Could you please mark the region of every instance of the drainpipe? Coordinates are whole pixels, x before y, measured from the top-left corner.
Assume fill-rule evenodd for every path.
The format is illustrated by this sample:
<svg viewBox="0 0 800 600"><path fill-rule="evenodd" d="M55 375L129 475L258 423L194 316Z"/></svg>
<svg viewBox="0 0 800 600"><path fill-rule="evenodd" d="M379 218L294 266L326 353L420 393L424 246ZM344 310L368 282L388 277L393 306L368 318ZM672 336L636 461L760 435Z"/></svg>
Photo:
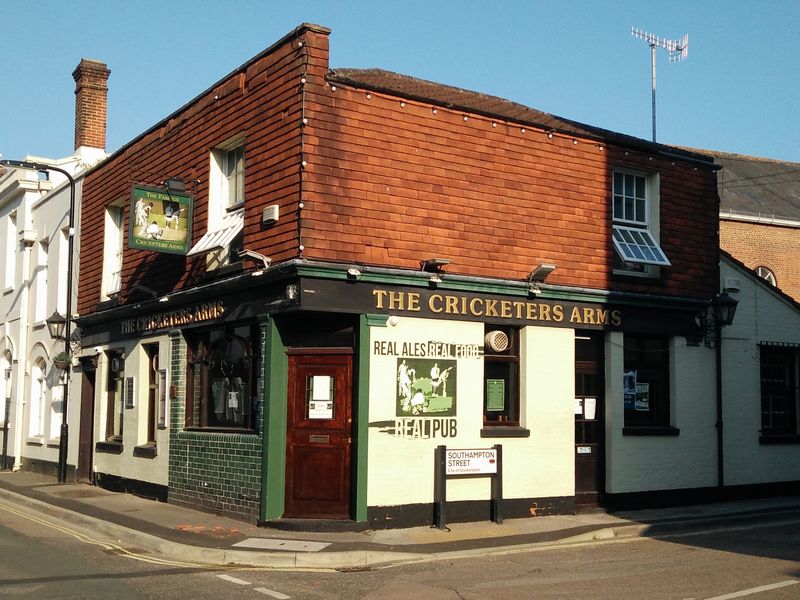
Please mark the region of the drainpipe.
<svg viewBox="0 0 800 600"><path fill-rule="evenodd" d="M715 340L716 362L716 423L715 423L717 438L717 484L720 494L724 486L724 446L723 423L722 370L722 346L721 326L715 318Z"/></svg>

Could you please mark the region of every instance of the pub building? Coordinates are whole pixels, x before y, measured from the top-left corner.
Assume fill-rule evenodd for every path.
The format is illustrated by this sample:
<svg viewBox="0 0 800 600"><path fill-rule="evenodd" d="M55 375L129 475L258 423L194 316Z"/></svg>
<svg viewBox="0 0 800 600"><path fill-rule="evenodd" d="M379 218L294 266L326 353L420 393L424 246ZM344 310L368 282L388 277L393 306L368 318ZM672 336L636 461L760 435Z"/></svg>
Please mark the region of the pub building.
<svg viewBox="0 0 800 600"><path fill-rule="evenodd" d="M704 344L696 316L707 314L719 284L716 167L706 156L566 120L506 100L375 69L329 69L329 29L305 23L117 151L87 174L83 189L78 304L82 344L73 397L81 399L77 477L116 489L126 489L259 522L336 519L379 528L432 523L435 449L482 450L501 446L503 513L507 518L572 512L578 507L702 496L716 487L715 352ZM490 479L479 476L447 480L448 519L452 521L489 518Z"/></svg>

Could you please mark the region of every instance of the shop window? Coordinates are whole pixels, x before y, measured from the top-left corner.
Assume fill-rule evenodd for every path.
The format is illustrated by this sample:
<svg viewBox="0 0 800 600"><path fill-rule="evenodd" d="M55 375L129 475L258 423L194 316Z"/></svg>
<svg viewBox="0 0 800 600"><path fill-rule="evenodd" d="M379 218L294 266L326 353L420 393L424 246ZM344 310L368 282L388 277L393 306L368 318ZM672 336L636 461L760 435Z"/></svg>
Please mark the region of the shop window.
<svg viewBox="0 0 800 600"><path fill-rule="evenodd" d="M258 329L256 325L246 324L209 330L191 335L188 340L189 349L187 383L187 405L186 409L187 427L194 428L256 430L258 387L258 371L260 367Z"/></svg>
<svg viewBox="0 0 800 600"><path fill-rule="evenodd" d="M156 427L159 420L160 408L159 404L160 392L159 359L159 348L158 344L149 344L145 346L145 355L147 358L147 378L148 382L147 401L147 444L156 444Z"/></svg>
<svg viewBox="0 0 800 600"><path fill-rule="evenodd" d="M123 385L124 379L124 363L122 353L112 351L107 354L108 358L107 393L106 397L107 401L106 437L107 441L114 442L122 442L123 429L124 405Z"/></svg>
<svg viewBox="0 0 800 600"><path fill-rule="evenodd" d="M760 346L761 408L761 432L763 436L774 436L797 435L798 431L797 419L798 413L798 349L791 347L769 346Z"/></svg>
<svg viewBox="0 0 800 600"><path fill-rule="evenodd" d="M485 325L484 367L484 428L520 426L519 390L520 370L520 358L519 329L515 327L505 327Z"/></svg>
<svg viewBox="0 0 800 600"><path fill-rule="evenodd" d="M189 251L187 256L207 255L207 267L213 269L239 261L239 253L243 249L244 233L243 229L244 219L245 188L244 184L245 170L245 148L243 140L239 137L217 148L211 154L209 181L208 230Z"/></svg>
<svg viewBox="0 0 800 600"><path fill-rule="evenodd" d="M667 266L671 264L658 243L659 235L659 207L658 174L647 175L640 173L618 170L613 172L612 185L612 244L615 250L614 261L614 271L626 274L654 277L658 275L658 267Z"/></svg>
<svg viewBox="0 0 800 600"><path fill-rule="evenodd" d="M631 334L624 334L624 367L623 380L624 402L624 427L657 427L668 428L670 424L670 364L669 341L668 337Z"/></svg>

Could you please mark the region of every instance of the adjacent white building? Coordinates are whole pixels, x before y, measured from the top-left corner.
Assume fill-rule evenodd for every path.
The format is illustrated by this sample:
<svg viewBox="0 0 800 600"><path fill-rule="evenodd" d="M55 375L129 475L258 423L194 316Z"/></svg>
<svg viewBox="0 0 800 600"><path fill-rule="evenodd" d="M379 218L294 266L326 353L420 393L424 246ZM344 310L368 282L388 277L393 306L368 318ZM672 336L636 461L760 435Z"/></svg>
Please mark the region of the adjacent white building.
<svg viewBox="0 0 800 600"><path fill-rule="evenodd" d="M104 84L109 72L102 62L82 60L73 74L76 82L76 109L75 152L69 157L54 159L28 155L25 162L51 166L69 173L74 179L74 190L67 176L56 170L39 171L19 168L0 167L0 342L0 466L54 473L57 466L63 410L62 404L66 380L65 369L56 367L53 359L66 348L63 340L55 340L49 335L45 320L55 313L66 316L68 291L69 237L78 233L69 228L71 193L75 196L75 225L79 223L83 173L105 157L105 86L86 86L86 72L96 83L98 73L105 73ZM68 464L77 464L77 439L70 439ZM80 406L76 403L69 408L68 423L77 422ZM76 300L77 260L73 261L72 308Z"/></svg>

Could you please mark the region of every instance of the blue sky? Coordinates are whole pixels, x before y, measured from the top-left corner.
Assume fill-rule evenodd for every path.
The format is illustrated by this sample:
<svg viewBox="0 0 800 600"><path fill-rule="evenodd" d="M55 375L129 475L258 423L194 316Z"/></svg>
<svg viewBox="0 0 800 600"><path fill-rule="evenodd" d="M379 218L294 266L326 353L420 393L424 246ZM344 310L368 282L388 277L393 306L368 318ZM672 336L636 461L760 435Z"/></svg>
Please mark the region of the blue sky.
<svg viewBox="0 0 800 600"><path fill-rule="evenodd" d="M646 139L651 137L650 51L646 43L630 36L632 25L675 40L689 33L689 60L670 65L663 49L657 55L657 141L800 162L800 0L755 0L649 2L625 0L367 1L177 0L43 0L24 2L0 0L0 51L4 57L0 87L0 155L14 160L29 154L54 158L69 155L73 150L74 86L71 73L82 57L106 61L112 72L109 84L108 151L114 151L304 21L331 27L331 67L377 67L507 98L550 113Z"/></svg>

